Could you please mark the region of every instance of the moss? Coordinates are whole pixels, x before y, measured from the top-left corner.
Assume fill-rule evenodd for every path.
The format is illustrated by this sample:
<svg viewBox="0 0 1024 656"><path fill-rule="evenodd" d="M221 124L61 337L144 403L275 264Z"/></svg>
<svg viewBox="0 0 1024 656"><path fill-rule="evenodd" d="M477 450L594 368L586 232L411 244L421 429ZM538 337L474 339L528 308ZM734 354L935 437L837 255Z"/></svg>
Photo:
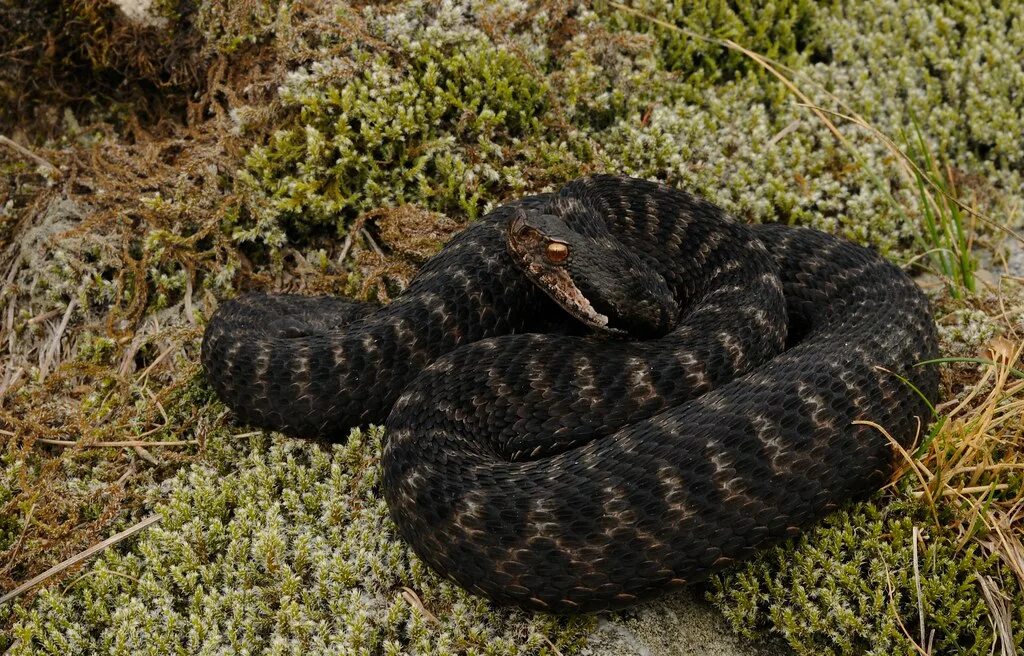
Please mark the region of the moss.
<svg viewBox="0 0 1024 656"><path fill-rule="evenodd" d="M746 220L770 220L809 225L873 245L892 257L908 260L915 252L917 200L886 149L866 133L836 119L857 154L850 154L808 110L794 106L793 96L751 69L718 80L709 94L707 79L688 77L660 101L619 116L613 126L592 136L604 147L604 167L692 188L712 197ZM1016 135L1024 106L1015 90L1021 72L1015 63L1020 33L1011 27L1024 19L1020 4L1005 3L988 12L975 3L923 5L912 0L890 0L885 3L843 2L813 11L814 30L823 40L818 64L796 63L798 85L815 103L849 113L854 110L898 142L911 125L912 112L920 120L931 147L957 171L967 201L989 215L1012 214L1021 200L1018 159L1024 152ZM985 88L988 100L965 107L964 84ZM727 50L675 34L692 48L713 48L724 58ZM657 17L670 10L665 2L647 8ZM662 43L660 57L667 57L672 46ZM768 20L756 29L770 29ZM979 175L988 180L978 188ZM636 17L637 28L646 22Z"/></svg>
<svg viewBox="0 0 1024 656"><path fill-rule="evenodd" d="M203 35L208 47L222 54L229 55L234 54L249 46L273 39L275 29L282 14L286 16L291 10L291 2L271 2L267 0L251 0L244 2L229 2L225 0L208 0L198 4L195 19L195 27Z"/></svg>
<svg viewBox="0 0 1024 656"><path fill-rule="evenodd" d="M21 468L16 462L12 462L10 458L0 457L0 497L0 507L6 507L14 500L16 480ZM21 532L22 524L20 513L2 513L0 517L0 552L6 551L14 545Z"/></svg>
<svg viewBox="0 0 1024 656"><path fill-rule="evenodd" d="M108 337L97 335L83 335L83 343L79 352L78 357L81 361L99 365L111 365L117 350L117 346L115 341Z"/></svg>
<svg viewBox="0 0 1024 656"><path fill-rule="evenodd" d="M600 133L624 117L643 114L654 105L672 102L686 87L664 69L659 59L655 40L649 35L631 32L610 32L599 14L585 13L578 17L578 31L560 47L558 57L549 77L564 110L565 120L589 134Z"/></svg>
<svg viewBox="0 0 1024 656"><path fill-rule="evenodd" d="M639 12L705 37L732 40L745 47L775 60L791 64L823 47L816 21L818 14L828 12L828 3L821 7L811 0L758 0L751 2L732 0L714 0L707 2L692 0L645 0L626 4ZM740 77L749 72L761 73L760 67L744 55L692 37L660 27L648 20L625 12L615 12L610 9L611 23L618 27L641 32L650 32L657 36L661 61L668 70L679 71L696 87L705 87Z"/></svg>
<svg viewBox="0 0 1024 656"><path fill-rule="evenodd" d="M959 307L952 310L943 317L939 325L939 335L943 342L948 345L946 351L950 356L961 357L974 357L983 347L985 343L1001 332L1001 323L977 307Z"/></svg>
<svg viewBox="0 0 1024 656"><path fill-rule="evenodd" d="M539 116L547 110L547 85L514 54L478 38L436 43L429 41L410 43L401 66L381 57L358 51L345 71L330 63L294 75L281 92L283 102L299 111L294 125L275 133L266 147L258 149L248 158L241 179L266 196L270 206L255 227L237 230L236 236L245 240L260 235L270 243L283 244L282 230L298 237L317 227L331 227L336 234L344 234L347 223L359 212L386 205L413 203L429 209L475 218L487 202L524 186L518 153L522 141L537 137L542 127ZM348 79L333 83L332 75Z"/></svg>
<svg viewBox="0 0 1024 656"><path fill-rule="evenodd" d="M908 188L898 177L883 177L884 189L874 183L871 173L886 173L884 149L852 130L845 130L848 139L863 154L870 170L856 164L847 152L814 120L793 107L774 108L746 82L725 84L698 105L682 99L671 106L653 108L646 116L632 115L595 137L601 144L601 159L609 168L640 177L660 179L709 197L747 222L778 222L810 226L875 246L887 255L900 257L912 246L917 227L903 219L901 208L894 206L890 192L902 200Z"/></svg>
<svg viewBox="0 0 1024 656"><path fill-rule="evenodd" d="M849 1L841 2L835 12L822 12L821 29L829 33L830 62L813 70L830 87L841 89L844 96L886 133L895 136L910 128L910 111L917 115L937 144L937 151L958 164L982 167L989 175L997 169L1019 170L1024 160L1024 150L1017 129L1024 117L1024 98L1014 91L1024 83L1024 72L1019 65L1019 53L1024 45L1024 35L1019 27L1024 19L1024 6L1013 1L922 3L911 0L886 0L877 3Z"/></svg>
<svg viewBox="0 0 1024 656"><path fill-rule="evenodd" d="M131 549L107 551L85 576L71 583L63 593L43 592L32 609L20 609L11 635L17 642L11 654L80 653L142 654L239 652L246 653L317 653L540 654L576 651L594 619L557 619L498 610L433 575L399 540L378 490L379 430L367 433L353 432L346 445L321 448L313 444L253 433L246 442L226 443L210 463L188 467L152 493L161 522L146 531ZM427 612L420 611L401 596L406 588L414 592Z"/></svg>
<svg viewBox="0 0 1024 656"><path fill-rule="evenodd" d="M917 654L913 641L920 643L919 602L924 614L925 633L934 646L932 653L990 654L995 640L987 606L978 586L977 576L1007 576L996 557L983 555L976 543L959 548L956 537L935 529L923 504L903 499L880 507L877 502L865 502L828 517L824 522L789 545L772 549L738 570L714 579L711 597L741 634L751 637L763 629L781 635L798 654ZM1024 592L1017 587L1011 604L1018 648L1024 641ZM922 595L917 598L913 556L913 526L923 527L919 543L918 562Z"/></svg>

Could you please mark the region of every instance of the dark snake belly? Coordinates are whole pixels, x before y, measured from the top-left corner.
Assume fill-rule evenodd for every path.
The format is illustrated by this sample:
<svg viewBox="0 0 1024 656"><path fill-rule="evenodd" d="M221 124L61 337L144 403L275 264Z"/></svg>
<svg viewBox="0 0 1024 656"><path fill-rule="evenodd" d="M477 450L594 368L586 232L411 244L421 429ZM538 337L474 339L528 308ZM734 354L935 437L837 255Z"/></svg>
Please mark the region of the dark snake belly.
<svg viewBox="0 0 1024 656"><path fill-rule="evenodd" d="M403 295L385 307L290 295L250 295L225 303L210 321L203 343L203 363L217 392L243 421L300 436L342 439L353 425L386 422L382 488L401 535L428 564L467 588L497 601L556 612L592 611L621 605L695 581L797 531L845 500L875 491L891 473L894 451L884 435L864 422L877 422L904 446L912 440L929 412L919 393L933 398L937 382L934 366L913 366L936 355L935 328L925 296L901 270L864 248L813 230L772 225L738 226L712 205L682 192L630 178L601 176L572 182L560 191L503 205L459 235L424 267ZM508 253L506 226L524 207L564 217L574 231L616 244L665 283L681 309L670 330L648 340L589 335L530 279Z"/></svg>

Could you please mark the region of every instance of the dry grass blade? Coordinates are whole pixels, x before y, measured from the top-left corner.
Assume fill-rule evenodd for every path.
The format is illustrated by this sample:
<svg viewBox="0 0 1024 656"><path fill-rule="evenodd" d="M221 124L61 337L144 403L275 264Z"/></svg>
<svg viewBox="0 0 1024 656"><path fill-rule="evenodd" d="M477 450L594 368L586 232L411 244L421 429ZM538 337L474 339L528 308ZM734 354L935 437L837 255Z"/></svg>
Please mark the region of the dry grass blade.
<svg viewBox="0 0 1024 656"><path fill-rule="evenodd" d="M47 173L55 177L60 177L60 171L57 167L47 160L4 135L0 135L0 144L4 145L14 150L47 171Z"/></svg>
<svg viewBox="0 0 1024 656"><path fill-rule="evenodd" d="M162 519L160 515L151 515L151 516L97 544L60 563L27 581L0 597L0 605L13 599L55 575L85 560L107 548L129 537Z"/></svg>
<svg viewBox="0 0 1024 656"><path fill-rule="evenodd" d="M913 542L912 546L914 578L917 596L917 604L919 616L919 623L921 644L926 646L926 627L925 614L923 604L923 595L920 574L918 547L920 532L918 526L913 526L912 537Z"/></svg>
<svg viewBox="0 0 1024 656"><path fill-rule="evenodd" d="M1010 601L1002 592L995 581L990 577L978 575L977 580L989 610L1000 647L1000 656L1017 656L1011 618Z"/></svg>
<svg viewBox="0 0 1024 656"><path fill-rule="evenodd" d="M435 624L441 624L436 616L427 609L419 597L417 593L410 588L402 586L401 596L408 604L419 611L426 619Z"/></svg>
<svg viewBox="0 0 1024 656"><path fill-rule="evenodd" d="M917 653L921 656L931 656L925 645L919 645L907 628L897 609L895 597L895 589L890 572L887 568L885 571L887 587L887 594L889 602L888 608L892 611L895 620L900 630Z"/></svg>
<svg viewBox="0 0 1024 656"><path fill-rule="evenodd" d="M197 445L199 440L180 440L158 441L132 440L83 443L79 441L71 440L63 440L44 438L36 438L33 442L57 446L91 448L103 448L166 447L171 447Z"/></svg>
<svg viewBox="0 0 1024 656"><path fill-rule="evenodd" d="M946 418L921 459L937 475L930 491L933 496L950 496L956 501L978 501L990 506L989 514L998 510L1006 511L1019 507L1022 497L1021 485L1010 478L1024 466L1024 438L1021 433L1021 418L1024 413L1024 382L1014 375L1015 364L1019 362L1024 351L1024 342L1012 343L1007 340L995 340L990 348L991 357L990 364L981 364L984 370L980 378L957 405L946 413ZM980 508L982 504L957 504Z"/></svg>
<svg viewBox="0 0 1024 656"><path fill-rule="evenodd" d="M872 422L855 422L874 428L887 437L903 462L893 481L894 487L905 481L909 472L914 472L907 493L925 501L934 522L944 530L952 531L960 548L971 542L998 556L1017 580L1015 584L1024 588L1024 545L1020 539L1024 529L1024 490L1021 473L1024 468L1024 380L1019 377L1019 368L1024 349L1024 341L996 338L988 345L986 357L950 359L945 365L981 367L973 383L954 399L936 408L941 416L916 452L912 453L892 439L883 427ZM990 613L1002 655L1017 653L1013 641L1010 597L1001 579L978 575L978 582ZM912 639L919 653L930 653L930 641L926 639L925 614L918 551L920 531L916 526L913 533L914 581L917 595L920 635Z"/></svg>
<svg viewBox="0 0 1024 656"><path fill-rule="evenodd" d="M905 463L905 467L898 470L896 477L900 478L907 471L913 471L920 484L934 519L938 523L938 514L936 504L932 494L930 482L936 478L926 465L916 458L909 452L883 427L875 422L859 420L851 423L858 425L868 426L880 432L889 442L893 449L897 451Z"/></svg>
<svg viewBox="0 0 1024 656"><path fill-rule="evenodd" d="M563 654L547 636L543 636L543 640L552 651L555 656L563 656Z"/></svg>

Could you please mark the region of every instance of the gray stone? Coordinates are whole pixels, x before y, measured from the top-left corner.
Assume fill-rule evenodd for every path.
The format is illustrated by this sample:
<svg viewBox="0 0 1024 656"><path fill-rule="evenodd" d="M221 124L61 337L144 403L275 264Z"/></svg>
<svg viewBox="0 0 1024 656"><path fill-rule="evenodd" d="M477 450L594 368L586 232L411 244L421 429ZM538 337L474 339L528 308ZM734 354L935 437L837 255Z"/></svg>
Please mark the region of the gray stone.
<svg viewBox="0 0 1024 656"><path fill-rule="evenodd" d="M740 638L731 632L723 617L709 604L692 591L685 591L612 615L602 617L585 653L591 656L787 656L792 653L784 644L766 640L761 644L753 644Z"/></svg>

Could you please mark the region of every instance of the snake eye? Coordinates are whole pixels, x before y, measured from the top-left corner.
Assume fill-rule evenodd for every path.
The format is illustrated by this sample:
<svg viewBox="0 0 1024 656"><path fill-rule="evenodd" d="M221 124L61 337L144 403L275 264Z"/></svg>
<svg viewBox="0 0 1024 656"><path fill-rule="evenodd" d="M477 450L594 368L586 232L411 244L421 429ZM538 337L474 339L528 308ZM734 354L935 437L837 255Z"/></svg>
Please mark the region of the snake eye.
<svg viewBox="0 0 1024 656"><path fill-rule="evenodd" d="M549 261L555 264L560 264L566 261L569 255L569 249L566 244L559 242L549 242L546 248L546 255Z"/></svg>

